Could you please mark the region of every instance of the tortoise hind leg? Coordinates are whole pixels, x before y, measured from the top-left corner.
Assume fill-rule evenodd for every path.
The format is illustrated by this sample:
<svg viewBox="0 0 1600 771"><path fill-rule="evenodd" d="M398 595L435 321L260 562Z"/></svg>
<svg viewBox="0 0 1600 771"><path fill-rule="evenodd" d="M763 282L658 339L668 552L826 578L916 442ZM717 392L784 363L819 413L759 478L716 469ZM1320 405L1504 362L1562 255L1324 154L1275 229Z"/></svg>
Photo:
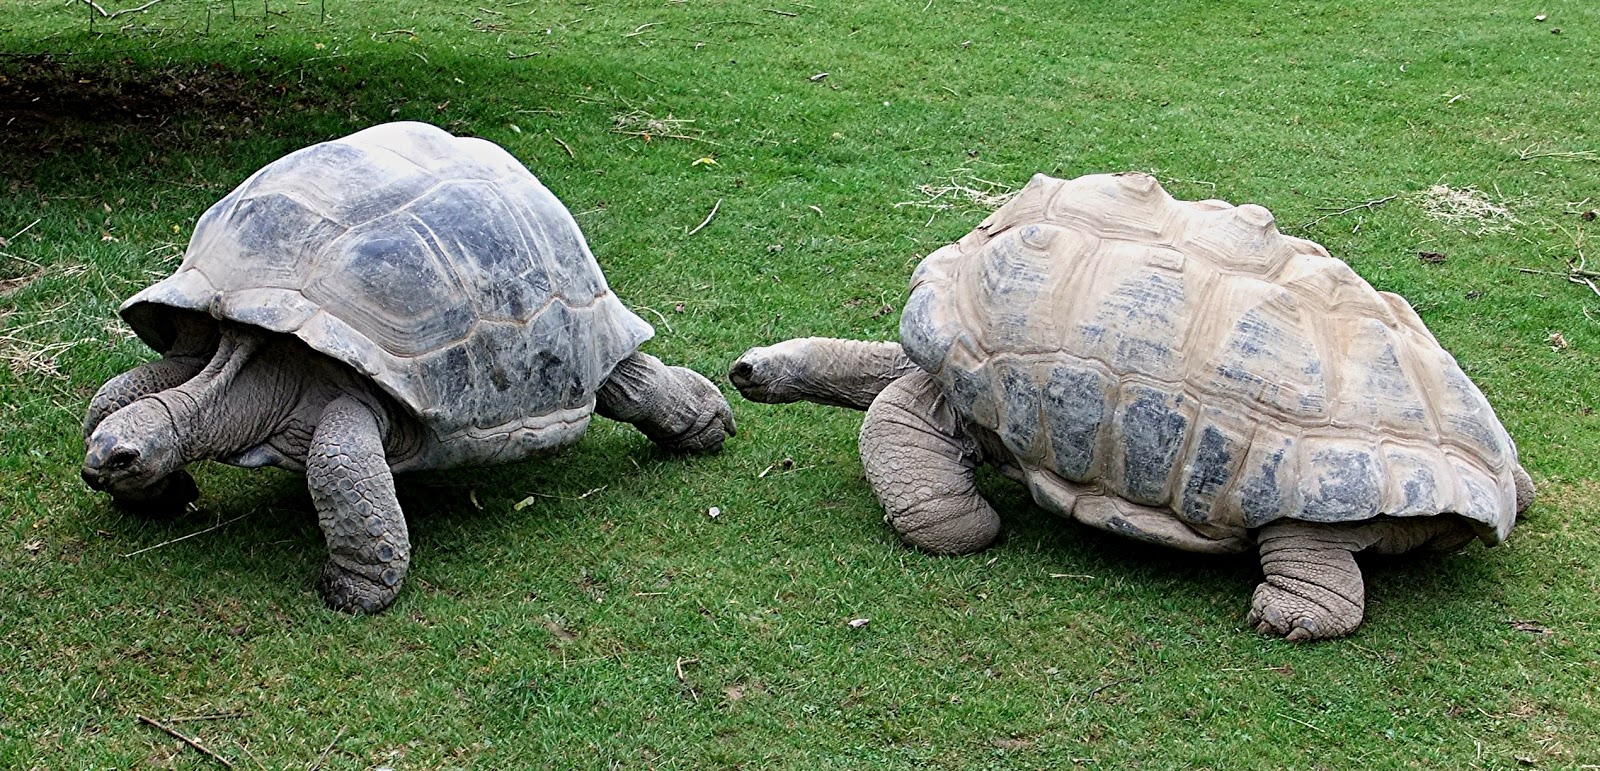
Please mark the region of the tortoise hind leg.
<svg viewBox="0 0 1600 771"><path fill-rule="evenodd" d="M409 566L410 550L407 527L395 493L393 478L387 463L379 423L371 409L351 397L340 397L328 405L314 430L306 461L307 481L330 554L317 587L328 607L347 613L377 613L394 601Z"/></svg>
<svg viewBox="0 0 1600 771"><path fill-rule="evenodd" d="M1396 519L1382 519L1356 524L1321 524L1287 520L1264 526L1258 534L1260 557L1265 579L1254 591L1248 622L1262 633L1283 636L1293 642L1340 637L1354 631L1364 618L1364 580L1353 554L1368 549L1381 554L1397 554L1423 547L1444 551L1462 547L1474 537L1470 528L1455 517L1437 516Z"/></svg>
<svg viewBox="0 0 1600 771"><path fill-rule="evenodd" d="M666 365L654 356L636 352L616 366L596 396L596 411L604 417L633 424L662 449L674 452L705 452L719 450L726 439L737 434L730 407L718 388L706 378L687 368Z"/></svg>
<svg viewBox="0 0 1600 771"><path fill-rule="evenodd" d="M967 554L992 544L999 531L1000 517L976 489L976 472L982 454L931 377L920 370L903 377L884 389L870 405L860 433L860 454L869 483L886 511L885 520L908 544L937 554Z"/></svg>

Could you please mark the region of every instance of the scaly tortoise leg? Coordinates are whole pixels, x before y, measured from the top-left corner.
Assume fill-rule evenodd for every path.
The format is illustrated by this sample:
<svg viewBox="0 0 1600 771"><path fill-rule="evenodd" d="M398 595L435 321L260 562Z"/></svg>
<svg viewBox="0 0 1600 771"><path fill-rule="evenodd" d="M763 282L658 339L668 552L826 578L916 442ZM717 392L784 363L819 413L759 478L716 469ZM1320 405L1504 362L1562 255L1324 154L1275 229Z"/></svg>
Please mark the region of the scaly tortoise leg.
<svg viewBox="0 0 1600 771"><path fill-rule="evenodd" d="M661 448L673 452L708 452L720 449L726 439L737 434L729 405L719 389L703 376L687 368L665 365L654 356L636 352L618 364L597 394L596 411L604 417L633 424Z"/></svg>
<svg viewBox="0 0 1600 771"><path fill-rule="evenodd" d="M335 399L324 411L313 434L306 461L306 477L330 554L317 586L328 607L347 613L377 613L391 604L396 597L409 566L410 548L406 523L397 499L392 475L386 460L380 425L371 408L348 396Z"/></svg>
<svg viewBox="0 0 1600 771"><path fill-rule="evenodd" d="M859 448L867 479L886 511L885 521L910 545L938 554L967 554L992 544L999 531L1000 517L976 489L976 471L981 459L980 451L931 377L918 370L899 379L882 391L870 406L860 432Z"/></svg>
<svg viewBox="0 0 1600 771"><path fill-rule="evenodd" d="M1425 547L1444 552L1464 546L1474 537L1470 527L1450 515L1396 519L1381 519L1358 524L1321 524L1296 521L1278 522L1262 528L1257 537L1265 580L1256 587L1247 621L1261 633L1279 635L1293 642L1340 637L1355 631L1364 618L1364 580L1353 554L1368 549L1381 554L1397 554Z"/></svg>

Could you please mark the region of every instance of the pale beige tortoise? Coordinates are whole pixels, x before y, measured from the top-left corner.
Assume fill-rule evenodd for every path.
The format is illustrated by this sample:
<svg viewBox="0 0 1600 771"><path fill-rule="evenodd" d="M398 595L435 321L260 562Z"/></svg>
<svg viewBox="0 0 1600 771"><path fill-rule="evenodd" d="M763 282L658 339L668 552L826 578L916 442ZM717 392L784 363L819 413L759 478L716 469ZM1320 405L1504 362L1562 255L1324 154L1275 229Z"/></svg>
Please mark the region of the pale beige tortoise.
<svg viewBox="0 0 1600 771"><path fill-rule="evenodd" d="M375 613L394 601L410 563L408 528L395 494L393 473L508 462L553 452L579 441L594 413L634 424L665 450L714 451L735 431L727 401L706 377L636 350L654 331L611 292L572 215L533 175L500 146L419 123L391 123L296 151L258 171L201 216L182 264L173 275L133 296L120 309L125 320L162 358L113 378L92 398L85 421L84 481L132 508L177 510L199 495L185 465L206 458L246 467L277 466L305 473L330 554L317 585L327 605L345 612Z"/></svg>
<svg viewBox="0 0 1600 771"><path fill-rule="evenodd" d="M1514 445L1484 397L1401 297L1374 289L1316 243L1282 235L1262 206L1174 200L1147 174L1114 174L1065 181L1040 175L966 237L929 255L914 273L897 344L805 337L747 351L729 374L746 399L772 403L802 400L866 410L859 453L889 523L906 542L931 552L958 555L985 548L996 538L1001 520L975 488L975 469L986 462L1027 486L1038 505L1088 525L1140 540L1191 551L1228 554L1258 548L1266 579L1255 590L1248 619L1258 630L1299 640L1344 636L1363 621L1365 589L1353 553L1457 549L1476 537L1493 546L1506 538L1534 493Z"/></svg>

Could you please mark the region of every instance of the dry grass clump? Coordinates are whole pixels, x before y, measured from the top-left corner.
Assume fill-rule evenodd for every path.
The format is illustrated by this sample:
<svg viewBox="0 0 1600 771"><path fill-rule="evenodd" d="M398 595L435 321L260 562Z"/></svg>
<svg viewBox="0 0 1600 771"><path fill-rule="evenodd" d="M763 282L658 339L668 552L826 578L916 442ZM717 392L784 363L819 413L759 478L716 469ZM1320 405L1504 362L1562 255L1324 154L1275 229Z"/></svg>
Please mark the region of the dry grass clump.
<svg viewBox="0 0 1600 771"><path fill-rule="evenodd" d="M1484 192L1473 186L1458 188L1443 184L1436 184L1418 194L1417 205L1429 218L1446 223L1474 236L1509 232L1521 222L1507 206L1493 202Z"/></svg>
<svg viewBox="0 0 1600 771"><path fill-rule="evenodd" d="M894 204L895 209L906 206L943 211L959 208L966 210L992 211L1002 206L1016 196L1019 190L1000 183L983 179L973 175L969 169L955 169L946 180L918 185L917 190L923 195L924 199L898 202Z"/></svg>

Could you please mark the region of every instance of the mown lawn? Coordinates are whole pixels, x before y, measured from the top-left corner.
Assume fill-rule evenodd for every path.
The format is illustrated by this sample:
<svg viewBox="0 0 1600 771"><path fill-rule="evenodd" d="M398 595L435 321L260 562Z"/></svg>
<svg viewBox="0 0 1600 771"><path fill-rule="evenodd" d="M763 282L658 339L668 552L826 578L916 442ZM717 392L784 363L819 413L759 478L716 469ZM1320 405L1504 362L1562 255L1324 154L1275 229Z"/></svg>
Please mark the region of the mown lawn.
<svg viewBox="0 0 1600 771"><path fill-rule="evenodd" d="M166 720L240 768L1600 768L1600 291L1569 272L1600 251L1600 6L1588 0L1553 0L1537 7L1487 1L167 0L113 19L80 2L10 2L0 9L0 768L214 767L218 763L137 719ZM76 478L87 397L105 379L151 356L114 315L126 297L175 267L198 215L253 170L291 150L390 119L424 120L503 143L576 213L614 288L659 332L646 350L724 382L721 373L748 346L805 334L890 339L908 278L920 257L971 229L993 195L1021 186L1033 172L1153 171L1175 195L1267 205L1293 234L1306 234L1417 307L1438 338L1479 382L1518 442L1541 499L1504 548L1368 564L1368 623L1349 639L1298 647L1255 634L1244 622L1254 562L1155 552L1050 517L998 477L984 483L1008 520L1003 544L975 557L936 559L903 548L881 522L854 451L859 413L733 401L741 432L719 456L666 457L632 428L598 419L580 446L519 466L409 478L399 488L413 536L413 572L396 606L372 619L324 609L312 589L325 552L302 480L292 474L201 465L198 510L173 521L143 521L117 512ZM102 2L106 15L143 4Z"/></svg>

